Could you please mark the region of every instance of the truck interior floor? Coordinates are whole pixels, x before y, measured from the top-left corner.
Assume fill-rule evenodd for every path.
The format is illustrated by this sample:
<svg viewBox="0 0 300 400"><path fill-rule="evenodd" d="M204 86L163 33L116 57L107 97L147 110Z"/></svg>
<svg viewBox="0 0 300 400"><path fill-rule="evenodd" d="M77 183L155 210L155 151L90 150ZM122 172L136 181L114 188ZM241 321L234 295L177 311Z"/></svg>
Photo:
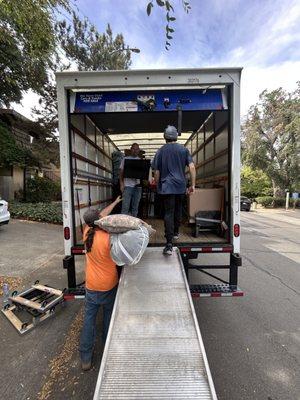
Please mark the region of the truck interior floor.
<svg viewBox="0 0 300 400"><path fill-rule="evenodd" d="M178 242L186 244L193 243L201 244L216 243L227 243L226 238L220 237L216 233L209 231L205 231L201 232L197 238L193 236L193 227L186 223L181 225L179 234L180 238ZM151 245L164 245L166 241L164 235L164 220L160 219L149 218L149 219L144 220L149 224L156 230L156 233L151 236L149 243Z"/></svg>

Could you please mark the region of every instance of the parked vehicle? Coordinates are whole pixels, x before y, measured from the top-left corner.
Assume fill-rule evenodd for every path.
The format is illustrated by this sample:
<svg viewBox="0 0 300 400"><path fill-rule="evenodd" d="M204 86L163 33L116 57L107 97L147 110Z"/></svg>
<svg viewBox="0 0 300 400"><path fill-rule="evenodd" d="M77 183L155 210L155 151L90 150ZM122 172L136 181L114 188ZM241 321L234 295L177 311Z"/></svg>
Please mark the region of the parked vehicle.
<svg viewBox="0 0 300 400"><path fill-rule="evenodd" d="M0 225L8 224L10 219L10 213L8 210L8 202L4 200L0 199Z"/></svg>
<svg viewBox="0 0 300 400"><path fill-rule="evenodd" d="M241 211L245 211L249 212L251 208L251 200L248 198L244 196L241 196L240 201L240 207Z"/></svg>

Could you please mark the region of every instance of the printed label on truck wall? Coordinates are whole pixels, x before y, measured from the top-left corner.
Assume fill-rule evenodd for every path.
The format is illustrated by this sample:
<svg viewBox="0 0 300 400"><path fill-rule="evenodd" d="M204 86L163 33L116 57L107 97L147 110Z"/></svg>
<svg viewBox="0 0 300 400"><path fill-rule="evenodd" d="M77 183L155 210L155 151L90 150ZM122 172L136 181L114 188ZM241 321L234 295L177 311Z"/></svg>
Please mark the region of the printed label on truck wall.
<svg viewBox="0 0 300 400"><path fill-rule="evenodd" d="M228 109L226 99L220 89L208 89L204 91L203 89L188 89L186 90L158 90L154 92L145 93L145 91L132 91L104 92L72 93L70 101L70 107L71 113L86 113L109 112L142 112L149 111L153 112L158 111L177 111L179 107L184 111L210 110L208 111Z"/></svg>
<svg viewBox="0 0 300 400"><path fill-rule="evenodd" d="M105 107L105 112L134 112L138 111L138 107L137 102L130 101L128 102L106 102Z"/></svg>

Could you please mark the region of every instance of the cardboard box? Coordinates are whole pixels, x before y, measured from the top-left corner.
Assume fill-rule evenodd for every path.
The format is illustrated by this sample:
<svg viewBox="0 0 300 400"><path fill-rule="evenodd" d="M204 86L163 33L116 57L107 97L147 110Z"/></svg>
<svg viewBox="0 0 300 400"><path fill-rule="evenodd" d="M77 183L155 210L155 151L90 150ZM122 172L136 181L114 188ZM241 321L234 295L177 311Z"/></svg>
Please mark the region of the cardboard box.
<svg viewBox="0 0 300 400"><path fill-rule="evenodd" d="M224 188L213 188L211 189L196 189L194 194L188 196L188 202L189 222L194 224L195 220L195 214L199 211L221 211L223 204Z"/></svg>

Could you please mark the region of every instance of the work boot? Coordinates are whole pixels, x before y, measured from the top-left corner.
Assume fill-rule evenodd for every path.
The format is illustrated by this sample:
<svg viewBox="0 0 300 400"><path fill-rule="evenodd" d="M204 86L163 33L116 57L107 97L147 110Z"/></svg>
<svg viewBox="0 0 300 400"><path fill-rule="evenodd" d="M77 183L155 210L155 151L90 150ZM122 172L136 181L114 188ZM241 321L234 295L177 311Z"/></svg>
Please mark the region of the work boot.
<svg viewBox="0 0 300 400"><path fill-rule="evenodd" d="M83 371L87 371L91 369L92 367L92 362L90 361L87 362L81 361L81 367Z"/></svg>
<svg viewBox="0 0 300 400"><path fill-rule="evenodd" d="M173 249L173 247L171 243L167 243L167 244L164 249L163 252L164 255L172 255Z"/></svg>

